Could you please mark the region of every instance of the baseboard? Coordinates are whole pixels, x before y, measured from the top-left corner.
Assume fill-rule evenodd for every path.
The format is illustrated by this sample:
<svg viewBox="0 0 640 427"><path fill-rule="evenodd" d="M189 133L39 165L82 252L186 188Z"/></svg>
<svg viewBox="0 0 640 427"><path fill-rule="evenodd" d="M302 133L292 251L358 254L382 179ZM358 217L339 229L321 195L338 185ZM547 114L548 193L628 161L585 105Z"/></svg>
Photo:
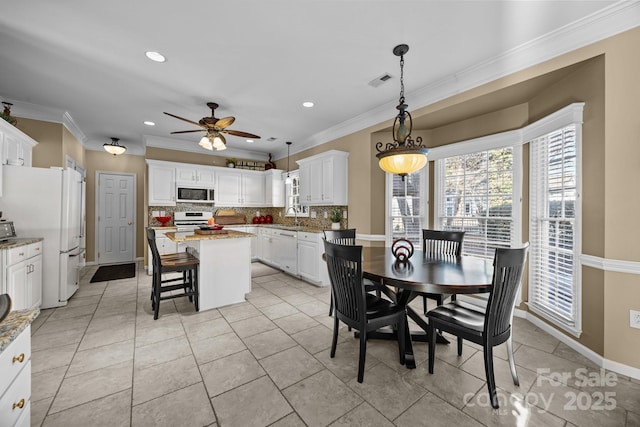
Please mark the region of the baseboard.
<svg viewBox="0 0 640 427"><path fill-rule="evenodd" d="M520 309L514 309L514 315L527 320L560 341L590 360L598 366L631 378L640 379L640 369L617 362L609 360L568 336L554 328L531 313Z"/></svg>

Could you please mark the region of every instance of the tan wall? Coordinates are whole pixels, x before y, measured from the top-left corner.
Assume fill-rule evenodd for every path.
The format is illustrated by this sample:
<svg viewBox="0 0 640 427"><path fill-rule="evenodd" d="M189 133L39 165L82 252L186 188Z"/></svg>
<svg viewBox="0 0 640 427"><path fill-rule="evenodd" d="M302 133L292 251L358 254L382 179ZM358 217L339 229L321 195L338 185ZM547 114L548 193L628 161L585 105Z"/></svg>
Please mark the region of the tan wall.
<svg viewBox="0 0 640 427"><path fill-rule="evenodd" d="M186 163L199 164L213 166L226 166L226 156L219 156L211 154L202 154L198 153L164 149L153 147L147 147L145 157L147 159L167 161Z"/></svg>
<svg viewBox="0 0 640 427"><path fill-rule="evenodd" d="M144 204L145 186L145 157L125 154L116 156L103 152L86 150L87 185L87 201L86 205L87 225L87 261L92 262L96 260L95 246L96 242L96 196L97 192L96 183L96 172L130 173L136 175L136 216L135 220L136 228L136 240L135 257L144 257L145 251L145 240L144 231L146 216L146 209Z"/></svg>
<svg viewBox="0 0 640 427"><path fill-rule="evenodd" d="M63 126L62 129L62 152L63 160L66 164L66 156L70 157L78 164L83 167L85 166L85 150L83 146L67 128Z"/></svg>
<svg viewBox="0 0 640 427"><path fill-rule="evenodd" d="M62 137L62 130L64 126L62 124L35 120L23 118L19 118L17 127L39 143L34 148L32 154L32 167L62 167L66 165L63 160Z"/></svg>

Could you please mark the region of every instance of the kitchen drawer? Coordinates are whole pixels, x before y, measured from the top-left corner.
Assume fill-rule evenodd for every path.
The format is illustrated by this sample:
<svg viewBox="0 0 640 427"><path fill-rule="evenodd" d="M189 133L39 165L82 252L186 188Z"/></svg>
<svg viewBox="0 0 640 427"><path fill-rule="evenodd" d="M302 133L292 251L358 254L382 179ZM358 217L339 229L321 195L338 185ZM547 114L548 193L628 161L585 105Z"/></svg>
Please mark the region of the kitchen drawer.
<svg viewBox="0 0 640 427"><path fill-rule="evenodd" d="M302 240L306 241L317 242L319 237L319 233L299 232L298 233L298 240Z"/></svg>
<svg viewBox="0 0 640 427"><path fill-rule="evenodd" d="M21 246L7 250L7 266L15 264L27 259L28 255L28 245Z"/></svg>
<svg viewBox="0 0 640 427"><path fill-rule="evenodd" d="M42 254L42 241L28 245L27 253L27 257L29 258Z"/></svg>
<svg viewBox="0 0 640 427"><path fill-rule="evenodd" d="M27 364L30 359L31 351L31 341L30 339L31 331L30 325L21 332L21 333L0 355L0 386L0 396L2 396L2 391L7 389L14 379Z"/></svg>
<svg viewBox="0 0 640 427"><path fill-rule="evenodd" d="M30 407L30 401L25 404L25 405L22 411L22 414L18 420L14 427L30 427L31 423L30 412L31 408Z"/></svg>
<svg viewBox="0 0 640 427"><path fill-rule="evenodd" d="M0 418L0 427L13 427L20 420L24 421L22 418L25 412L30 410L31 380L31 365L29 360L27 364L16 379L2 397L0 397L0 414L3 414Z"/></svg>

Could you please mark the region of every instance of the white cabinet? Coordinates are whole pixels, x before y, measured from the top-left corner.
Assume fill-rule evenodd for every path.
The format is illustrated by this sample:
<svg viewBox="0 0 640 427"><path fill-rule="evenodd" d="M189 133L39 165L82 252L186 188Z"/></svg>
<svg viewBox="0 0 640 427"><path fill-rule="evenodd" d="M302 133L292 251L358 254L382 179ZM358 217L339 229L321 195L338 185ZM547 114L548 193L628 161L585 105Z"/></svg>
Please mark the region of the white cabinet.
<svg viewBox="0 0 640 427"><path fill-rule="evenodd" d="M265 206L265 184L263 172L244 170L230 170L228 171L218 171L216 174L216 206L253 207Z"/></svg>
<svg viewBox="0 0 640 427"><path fill-rule="evenodd" d="M186 184L197 184L200 186L204 186L212 188L215 184L215 170L213 167L201 166L186 166L182 165L176 168L176 182Z"/></svg>
<svg viewBox="0 0 640 427"><path fill-rule="evenodd" d="M151 161L147 160L148 168L148 206L176 206L175 183L175 176L176 170L175 165L168 162Z"/></svg>
<svg viewBox="0 0 640 427"><path fill-rule="evenodd" d="M155 230L156 244L158 251L160 255L179 252L178 251L177 243L172 241L164 234L167 232L174 232L177 230L172 227L165 230ZM153 266L151 250L152 249L148 248L148 274L152 274L153 270Z"/></svg>
<svg viewBox="0 0 640 427"><path fill-rule="evenodd" d="M277 252L279 244L279 236L273 228L268 228L259 228L258 236L261 256L260 260L265 263L277 268L280 268L280 266Z"/></svg>
<svg viewBox="0 0 640 427"><path fill-rule="evenodd" d="M330 150L323 153L297 161L299 166L300 186L300 203L310 205L347 205L348 201L347 184L347 165L349 153L335 150Z"/></svg>
<svg viewBox="0 0 640 427"><path fill-rule="evenodd" d="M38 143L30 137L4 120L0 119L0 136L1 160L1 164L6 164L32 167L32 149Z"/></svg>
<svg viewBox="0 0 640 427"><path fill-rule="evenodd" d="M285 181L282 176L283 170L272 169L265 172L264 178L265 180L265 205L273 207L285 207Z"/></svg>
<svg viewBox="0 0 640 427"><path fill-rule="evenodd" d="M20 310L32 308L40 306L42 301L42 241L34 243L4 250L3 256L3 266L4 289L11 297L14 310Z"/></svg>
<svg viewBox="0 0 640 427"><path fill-rule="evenodd" d="M30 339L31 329L29 324L0 355L0 391L0 426L30 426L31 370L30 358L31 354L31 343Z"/></svg>
<svg viewBox="0 0 640 427"><path fill-rule="evenodd" d="M324 251L322 240L322 234L318 233L298 232L298 273L301 278L316 285L325 286L329 285L328 273L325 261L321 258Z"/></svg>

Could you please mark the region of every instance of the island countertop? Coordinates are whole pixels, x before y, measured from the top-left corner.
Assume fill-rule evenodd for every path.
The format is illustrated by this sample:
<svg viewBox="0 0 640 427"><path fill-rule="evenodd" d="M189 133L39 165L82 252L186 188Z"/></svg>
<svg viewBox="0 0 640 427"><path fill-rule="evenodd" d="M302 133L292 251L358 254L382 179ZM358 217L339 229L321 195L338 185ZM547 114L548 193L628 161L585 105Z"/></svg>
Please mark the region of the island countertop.
<svg viewBox="0 0 640 427"><path fill-rule="evenodd" d="M12 343L15 338L37 317L40 311L40 310L36 308L34 309L30 309L18 311L12 311L0 324L0 353Z"/></svg>
<svg viewBox="0 0 640 427"><path fill-rule="evenodd" d="M209 240L230 239L255 237L256 235L252 233L248 233L234 230L224 230L228 233L220 234L197 234L191 231L185 232L168 232L164 235L174 242L181 242L192 241Z"/></svg>

